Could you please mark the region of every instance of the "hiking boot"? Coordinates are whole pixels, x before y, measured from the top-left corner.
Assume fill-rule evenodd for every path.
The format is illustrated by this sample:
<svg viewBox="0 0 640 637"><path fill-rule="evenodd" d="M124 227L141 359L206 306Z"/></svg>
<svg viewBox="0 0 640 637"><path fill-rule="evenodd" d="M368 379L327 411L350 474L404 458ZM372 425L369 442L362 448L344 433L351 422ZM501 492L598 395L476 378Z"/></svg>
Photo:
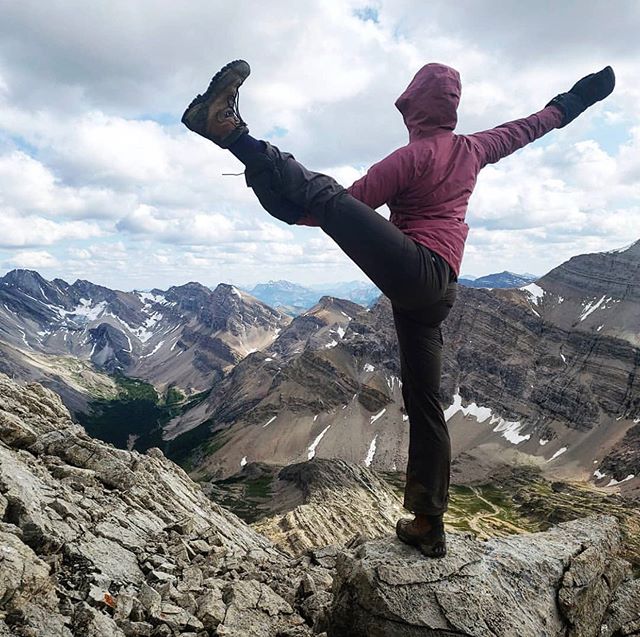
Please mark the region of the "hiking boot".
<svg viewBox="0 0 640 637"><path fill-rule="evenodd" d="M214 75L205 93L196 97L191 103L183 115L181 121L191 130L208 139L223 148L227 148L243 134L248 132L248 127L239 114L239 98L238 89L250 73L249 64L243 60L235 60L226 65Z"/></svg>
<svg viewBox="0 0 640 637"><path fill-rule="evenodd" d="M435 516L430 530L425 532L418 529L415 520L403 519L397 521L396 528L396 535L402 542L416 547L425 555L429 557L441 558L446 555L446 538L444 529L444 525L441 518L436 521Z"/></svg>

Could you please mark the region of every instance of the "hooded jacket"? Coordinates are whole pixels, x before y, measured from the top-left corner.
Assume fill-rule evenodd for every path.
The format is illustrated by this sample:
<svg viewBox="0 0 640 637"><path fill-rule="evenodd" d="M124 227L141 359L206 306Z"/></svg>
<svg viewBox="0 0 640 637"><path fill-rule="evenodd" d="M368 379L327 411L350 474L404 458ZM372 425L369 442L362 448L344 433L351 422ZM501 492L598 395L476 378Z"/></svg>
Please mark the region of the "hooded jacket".
<svg viewBox="0 0 640 637"><path fill-rule="evenodd" d="M469 199L475 186L478 173L486 165L496 162L560 125L563 115L557 107L550 106L526 118L509 122L492 129L469 135L458 135L453 132L457 123L457 110L461 93L460 76L456 70L441 64L428 64L421 68L395 104L402 116L409 132L409 143L371 167L365 176L355 182L348 190L351 195L375 209L386 203L391 211L390 221L406 234L444 258L455 272L459 274L468 228L465 219Z"/></svg>

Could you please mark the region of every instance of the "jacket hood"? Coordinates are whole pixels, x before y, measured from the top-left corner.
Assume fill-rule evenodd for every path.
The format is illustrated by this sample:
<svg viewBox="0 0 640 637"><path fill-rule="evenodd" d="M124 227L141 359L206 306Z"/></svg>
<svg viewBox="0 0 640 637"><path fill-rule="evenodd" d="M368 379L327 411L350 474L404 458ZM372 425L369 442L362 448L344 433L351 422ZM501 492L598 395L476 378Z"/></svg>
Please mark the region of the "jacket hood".
<svg viewBox="0 0 640 637"><path fill-rule="evenodd" d="M445 65L434 63L430 63L422 67L416 74L411 82L395 103L402 116L409 131L410 141L430 135L440 130L454 130L457 123L457 108L460 100L461 90L460 74L454 69Z"/></svg>

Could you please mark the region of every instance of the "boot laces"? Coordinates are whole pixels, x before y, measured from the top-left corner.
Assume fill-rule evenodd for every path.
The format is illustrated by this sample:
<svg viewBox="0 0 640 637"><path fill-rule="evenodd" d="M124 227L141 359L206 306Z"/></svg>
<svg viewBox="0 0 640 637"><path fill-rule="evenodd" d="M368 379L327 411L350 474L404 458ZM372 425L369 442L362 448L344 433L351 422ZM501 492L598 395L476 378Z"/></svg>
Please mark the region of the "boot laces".
<svg viewBox="0 0 640 637"><path fill-rule="evenodd" d="M229 96L228 101L228 107L233 117L239 121L239 125L246 125L242 118L239 111L239 92L237 89L234 96Z"/></svg>

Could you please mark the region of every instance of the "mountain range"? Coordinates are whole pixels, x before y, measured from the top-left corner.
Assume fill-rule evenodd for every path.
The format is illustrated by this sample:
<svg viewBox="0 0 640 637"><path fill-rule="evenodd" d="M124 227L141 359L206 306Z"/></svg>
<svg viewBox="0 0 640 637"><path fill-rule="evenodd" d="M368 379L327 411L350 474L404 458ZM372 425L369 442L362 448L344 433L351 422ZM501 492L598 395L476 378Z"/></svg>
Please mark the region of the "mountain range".
<svg viewBox="0 0 640 637"><path fill-rule="evenodd" d="M346 282L330 284L315 284L304 286L283 280L257 284L252 288L245 291L261 301L291 316L296 316L309 309L318 302L319 298L323 296L332 296L349 300L364 306L368 306L380 296L381 292L376 286L370 283L359 281Z"/></svg>
<svg viewBox="0 0 640 637"><path fill-rule="evenodd" d="M298 315L309 309L316 304L321 296L330 296L349 300L364 306L368 307L382 294L374 284L358 281L329 284L315 284L304 286L284 280L266 282L261 283L245 290L254 297L271 306L293 317ZM478 277L461 277L459 283L468 287L500 288L519 287L535 281L538 277L534 275L521 275L505 271L504 272Z"/></svg>
<svg viewBox="0 0 640 637"><path fill-rule="evenodd" d="M468 287L481 288L514 288L521 287L538 279L539 277L534 275L526 274L521 275L507 271L500 272L502 273L491 274L479 277L470 277L460 276L459 283Z"/></svg>
<svg viewBox="0 0 640 637"><path fill-rule="evenodd" d="M0 279L0 371L17 377L40 381L58 391L73 410L85 409L88 400L97 395L114 395L113 381L105 374L118 373L147 380L162 392L173 385L188 395L208 389L241 359L251 352L268 346L291 319L231 285L220 284L213 290L196 283L147 292L121 292L81 280L69 284L59 278L48 282L35 271L14 270Z"/></svg>
<svg viewBox="0 0 640 637"><path fill-rule="evenodd" d="M454 478L460 480L485 475L501 463L535 463L552 475L581 480L637 493L640 473L640 454L637 443L640 427L640 306L640 241L624 251L578 256L521 289L474 289L461 286L459 297L443 329L446 342L442 394L454 447ZM198 477L224 477L239 471L247 462L262 461L285 465L316 456L337 457L381 470L398 470L405 466L408 433L390 305L384 297L368 309L326 296L313 308L293 319L268 349L255 352L237 364L203 401L170 423L165 434L172 439L189 430L194 448L189 459Z"/></svg>
<svg viewBox="0 0 640 637"><path fill-rule="evenodd" d="M213 291L196 283L148 292L118 292L86 282L47 281L34 272L17 269L0 280L0 371L18 378L40 381L56 390L74 411L88 411L95 396L108 400L119 392L114 374L143 379L165 394L174 388L184 399L162 424L165 449L201 479L220 479L234 474L253 461L286 465L316 457L335 457L380 470L401 471L406 463L408 420L402 402L400 373L390 305L383 296L370 307L328 295L293 319L233 286L220 283ZM459 298L443 328L445 342L442 394L454 447L454 480L479 478L502 464L535 463L547 473L637 493L640 473L640 374L640 241L623 250L575 257L535 282L513 289L477 289L461 286Z"/></svg>

